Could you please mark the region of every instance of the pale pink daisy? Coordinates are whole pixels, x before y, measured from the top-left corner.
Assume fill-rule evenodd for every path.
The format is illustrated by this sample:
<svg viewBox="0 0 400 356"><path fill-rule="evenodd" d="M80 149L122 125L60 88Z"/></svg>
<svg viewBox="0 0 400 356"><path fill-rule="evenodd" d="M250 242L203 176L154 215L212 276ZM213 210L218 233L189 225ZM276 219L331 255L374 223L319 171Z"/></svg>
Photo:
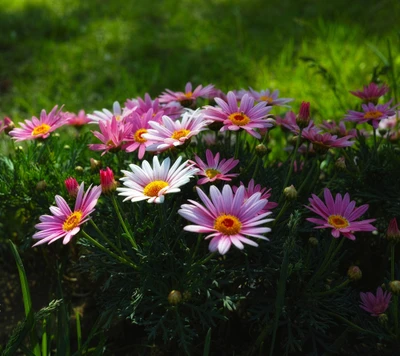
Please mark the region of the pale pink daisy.
<svg viewBox="0 0 400 356"><path fill-rule="evenodd" d="M189 163L195 164L193 166L199 169L198 175L204 176L205 177L198 180L197 184L201 185L210 182L214 182L218 180L231 181L231 178L238 176L240 174L234 173L227 173L231 170L239 163L239 160L235 160L234 158L220 160L220 153L216 153L215 158L212 153L208 148L206 151L206 157L207 163L205 163L195 154L195 161L189 160Z"/></svg>
<svg viewBox="0 0 400 356"><path fill-rule="evenodd" d="M122 108L118 101L113 102L113 109L112 113L110 110L104 108L102 111L96 111L95 110L93 114L88 114L87 117L91 120L90 123L109 122L114 117L115 117L117 121L123 121L128 117L130 116L133 110L132 109Z"/></svg>
<svg viewBox="0 0 400 356"><path fill-rule="evenodd" d="M287 129L293 133L297 135L300 133L300 128L297 123L296 116L296 114L292 111L290 111L286 113L284 118L278 117L276 117L276 124L277 126L281 126ZM308 123L307 129L314 127L314 123L313 120L310 120L309 125Z"/></svg>
<svg viewBox="0 0 400 356"><path fill-rule="evenodd" d="M265 102L270 106L288 106L284 104L286 104L294 100L295 99L289 98L280 98L278 99L279 94L279 90L271 91L269 89L258 91L253 90L250 86L249 91L252 97L258 102Z"/></svg>
<svg viewBox="0 0 400 356"><path fill-rule="evenodd" d="M19 123L22 128L15 128L8 133L17 142L26 140L39 139L39 138L43 139L47 138L50 134L52 132L66 123L66 121L61 114L62 106L58 112L57 110L58 106L56 105L47 116L46 110L41 110L40 119L32 116L32 120L25 120L25 123Z"/></svg>
<svg viewBox="0 0 400 356"><path fill-rule="evenodd" d="M182 106L187 107L192 107L196 103L196 99L200 97L207 98L211 97L214 87L214 85L210 84L204 87L204 89L202 85L197 86L193 91L192 83L188 82L185 87L185 92L175 92L168 89L159 96L160 103L179 102Z"/></svg>
<svg viewBox="0 0 400 356"><path fill-rule="evenodd" d="M84 183L81 183L77 194L74 211L72 211L62 196L56 195L55 200L57 206L51 206L50 210L53 215L44 215L40 216L40 223L34 226L40 231L35 233L32 238L40 240L32 247L46 243L52 243L57 240L63 238L63 245L67 244L80 230L81 225L90 219L90 214L96 209L94 209L101 194L101 186L89 187L85 194L84 191Z"/></svg>
<svg viewBox="0 0 400 356"><path fill-rule="evenodd" d="M247 188L242 181L241 183L240 181L240 186L244 186L245 188L245 200L246 200L254 194L257 193L261 193L260 199L267 199L268 201L268 202L262 210L260 210L259 214L265 213L270 210L275 208L279 205L277 203L269 201L270 196L271 196L271 192L272 188L268 189L264 187L263 189L259 183L255 185L254 178L249 181ZM238 188L237 186L233 186L232 188L234 192L235 194Z"/></svg>
<svg viewBox="0 0 400 356"><path fill-rule="evenodd" d="M381 287L378 287L376 294L376 296L370 292L364 293L360 293L361 302L360 307L369 313L373 316L378 316L386 311L389 305L392 295L391 293L386 291L384 293Z"/></svg>
<svg viewBox="0 0 400 356"><path fill-rule="evenodd" d="M386 94L389 90L389 87L385 84L379 87L376 83L371 83L367 86L363 86L363 90L354 91L350 91L351 94L361 99L366 103L371 102L377 104L379 98Z"/></svg>
<svg viewBox="0 0 400 356"><path fill-rule="evenodd" d="M167 116L162 116L162 124L154 121L148 121L151 128L147 131L149 132L142 135L143 138L154 141L154 143L146 148L147 151L156 152L160 152L170 148L180 146L188 143L191 137L195 136L200 132L206 130L208 125L212 121L205 120L203 114L198 110L195 111L189 110L184 113L181 120L173 120Z"/></svg>
<svg viewBox="0 0 400 356"><path fill-rule="evenodd" d="M147 133L150 128L149 122L154 121L159 122L163 114L161 111L154 115L153 109L149 109L146 114L140 115L136 112L133 113L131 118L127 118L126 122L131 124L132 128L129 136L125 139L126 143L122 148L127 152L133 152L138 150L138 158L142 159L145 153L147 147L155 142L147 139L142 135Z"/></svg>
<svg viewBox="0 0 400 356"><path fill-rule="evenodd" d="M325 187L324 192L325 203L316 195L312 193L312 198L308 198L311 206L306 206L308 209L321 216L324 219L316 218L307 218L308 221L318 224L315 228L321 229L328 228L332 229L331 233L333 237L338 238L341 234L351 240L355 240L354 232L361 231L373 231L377 229L369 223L376 221L376 219L370 219L358 221L355 221L368 210L369 205L365 204L355 209L355 201L350 201L350 197L347 192L343 198L340 193L336 194L335 201L329 189Z"/></svg>
<svg viewBox="0 0 400 356"><path fill-rule="evenodd" d="M64 117L66 120L66 124L74 126L82 126L92 121L87 117L87 116L84 110L80 110L78 113L78 114L67 112L63 113Z"/></svg>
<svg viewBox="0 0 400 356"><path fill-rule="evenodd" d="M316 152L324 154L331 148L341 148L350 146L354 144L354 141L348 141L353 137L349 135L339 138L335 135L331 135L330 133L322 133L314 127L303 129L302 133L302 137L312 143L313 147Z"/></svg>
<svg viewBox="0 0 400 356"><path fill-rule="evenodd" d="M153 167L151 167L148 161L144 160L141 167L134 164L129 165L131 172L123 170L125 176L120 179L125 187L116 188L120 195L126 197L124 201L128 200L135 202L145 200L149 203L163 203L166 194L180 192L180 186L188 183L193 176L198 170L185 162L180 165L182 157L178 157L174 164L170 168L170 158L167 158L160 164L157 156L153 156Z"/></svg>
<svg viewBox="0 0 400 356"><path fill-rule="evenodd" d="M379 104L375 105L371 102L367 104L362 104L363 112L359 112L351 110L349 110L347 115L345 116L344 120L354 122L361 124L367 122L372 125L374 129L377 129L381 120L386 119L396 114L394 107L390 109L390 106L392 99L390 101L384 104Z"/></svg>
<svg viewBox="0 0 400 356"><path fill-rule="evenodd" d="M253 136L259 139L261 137L260 133L255 131L255 129L265 129L273 126L274 120L266 118L272 107L266 106L266 102L261 102L254 106L254 99L247 94L243 96L239 106L235 95L231 90L227 95L227 102L219 98L214 98L219 107L206 106L203 112L206 119L212 120L215 122L222 122L224 126L221 129L221 131L231 130L235 131L243 129Z"/></svg>
<svg viewBox="0 0 400 356"><path fill-rule="evenodd" d="M99 121L100 132L92 131L93 135L99 139L103 144L90 144L88 145L91 150L100 151L105 151L101 154L104 155L108 151L115 152L121 149L124 141L131 135L132 127L131 123L125 123L121 121L118 122L114 115L110 121Z"/></svg>
<svg viewBox="0 0 400 356"><path fill-rule="evenodd" d="M228 251L233 243L239 250L244 248L243 243L258 247L257 243L247 238L249 236L265 240L270 240L262 235L272 230L267 227L257 227L274 220L272 219L265 219L271 212L259 214L260 210L264 209L268 199L261 199L261 193L255 193L246 200L244 186L239 187L234 195L230 185L224 185L221 193L213 184L210 188L210 193L211 201L202 190L196 187L198 195L205 206L193 200L189 200L190 204L183 204L178 212L182 216L196 225L186 225L183 230L198 233L211 233L204 238L211 239L208 249L212 252L218 251L222 255Z"/></svg>

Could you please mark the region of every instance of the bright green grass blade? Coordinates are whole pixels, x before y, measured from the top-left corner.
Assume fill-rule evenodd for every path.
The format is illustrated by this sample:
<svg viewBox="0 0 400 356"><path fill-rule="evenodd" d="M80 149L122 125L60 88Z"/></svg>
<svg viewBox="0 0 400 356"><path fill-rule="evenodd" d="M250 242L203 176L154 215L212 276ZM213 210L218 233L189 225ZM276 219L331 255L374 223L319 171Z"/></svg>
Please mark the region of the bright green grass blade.
<svg viewBox="0 0 400 356"><path fill-rule="evenodd" d="M209 328L205 339L205 343L204 347L203 356L209 356L210 352L211 336L211 328Z"/></svg>

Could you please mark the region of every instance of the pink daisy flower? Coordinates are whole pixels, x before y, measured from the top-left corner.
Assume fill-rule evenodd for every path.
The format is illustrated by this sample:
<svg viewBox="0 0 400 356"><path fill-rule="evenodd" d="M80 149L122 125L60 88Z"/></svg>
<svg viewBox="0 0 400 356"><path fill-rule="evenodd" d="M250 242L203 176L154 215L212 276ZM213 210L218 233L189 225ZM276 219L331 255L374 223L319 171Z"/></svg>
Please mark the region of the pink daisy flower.
<svg viewBox="0 0 400 356"><path fill-rule="evenodd" d="M124 124L121 120L119 123L114 115L110 121L99 121L99 125L101 132L93 131L92 132L103 144L90 144L88 145L91 150L100 151L105 151L101 154L104 155L108 151L115 152L121 149L123 142L130 136L132 128L132 124L128 123Z"/></svg>
<svg viewBox="0 0 400 356"><path fill-rule="evenodd" d="M272 107L266 106L266 102L261 102L254 106L254 99L247 94L243 96L239 107L234 93L231 90L227 95L227 102L219 98L214 98L219 107L206 106L204 112L205 118L213 120L215 122L221 122L225 125L221 129L221 131L232 130L236 131L242 129L246 130L251 135L259 139L262 136L254 129L262 129L272 127L274 120L272 119L266 119L267 116Z"/></svg>
<svg viewBox="0 0 400 356"><path fill-rule="evenodd" d="M321 216L324 219L316 218L307 218L306 220L319 225L319 226L314 227L319 229L328 228L332 229L331 233L333 237L338 238L341 234L351 240L355 240L354 232L361 231L373 231L377 229L369 223L376 221L376 219L370 219L359 221L355 221L368 210L369 205L365 204L355 209L355 201L351 201L348 193L342 198L341 194L337 194L334 200L329 189L325 187L324 192L325 203L313 193L311 198L309 199L311 206L306 206L308 209Z"/></svg>
<svg viewBox="0 0 400 356"><path fill-rule="evenodd" d="M377 104L379 98L384 95L389 91L389 87L385 84L379 87L376 83L371 83L367 86L363 86L363 90L354 91L350 91L351 94L361 99L365 102L371 102Z"/></svg>
<svg viewBox="0 0 400 356"><path fill-rule="evenodd" d="M267 190L267 188L261 188L261 185L257 184L255 185L254 179L251 179L249 182L247 187L245 187L245 201L254 194L257 193L261 193L260 199L266 199L269 201L268 202L263 209L259 212L260 214L265 213L270 210L275 208L279 205L278 204L274 202L270 202L268 199L270 198L272 188L271 188ZM235 194L238 188L238 187L234 186L232 188ZM240 182L240 186L244 186L244 182Z"/></svg>
<svg viewBox="0 0 400 356"><path fill-rule="evenodd" d="M117 100L113 104L113 109L112 113L111 111L107 109L103 109L102 111L96 111L95 110L93 114L89 114L86 116L90 119L90 123L98 123L102 121L106 122L111 121L112 118L115 117L117 121L123 121L128 117L130 116L133 110L125 108L122 109L121 106Z"/></svg>
<svg viewBox="0 0 400 356"><path fill-rule="evenodd" d="M276 119L276 124L277 126L281 126L287 129L293 133L297 135L300 133L300 128L297 123L296 120L296 114L292 111L290 111L286 113L284 118L278 117ZM314 127L314 123L311 119L308 125L307 129Z"/></svg>
<svg viewBox="0 0 400 356"><path fill-rule="evenodd" d="M147 151L156 152L160 152L172 147L177 147L189 142L190 138L207 129L207 125L211 122L204 119L204 117L200 111L196 110L197 111L188 111L184 113L181 120L174 121L167 116L162 116L162 124L154 121L149 121L149 125L152 127L147 132L141 136L147 140L151 140L156 143L149 145L146 149Z"/></svg>
<svg viewBox="0 0 400 356"><path fill-rule="evenodd" d="M128 137L124 140L127 142L123 147L126 152L133 152L138 150L138 158L142 159L145 153L147 147L154 143L154 141L144 138L143 135L147 133L150 128L149 122L154 121L159 122L162 116L162 111L161 111L154 115L153 109L149 109L147 113L140 116L137 112L133 113L131 118L128 118L126 122L131 124L132 126L130 137Z"/></svg>
<svg viewBox="0 0 400 356"><path fill-rule="evenodd" d="M160 103L164 103L179 102L182 106L186 107L190 107L194 105L197 98L201 97L205 98L209 98L213 92L214 86L210 84L204 87L201 85L198 86L193 90L191 82L188 82L185 87L185 92L174 92L168 89L159 96Z"/></svg>
<svg viewBox="0 0 400 356"><path fill-rule="evenodd" d="M326 120L321 124L318 126L332 134L342 137L346 136L357 137L357 131L358 130L354 129L347 130L344 122L340 120L339 124L333 121L326 121Z"/></svg>
<svg viewBox="0 0 400 356"><path fill-rule="evenodd" d="M392 101L392 98L390 101L384 104L380 104L374 105L373 103L363 104L362 105L363 112L359 112L351 110L349 110L347 115L345 116L344 120L349 121L355 122L361 124L367 122L372 125L374 129L377 129L381 120L386 119L396 114L394 107L392 108L389 107Z"/></svg>
<svg viewBox="0 0 400 356"><path fill-rule="evenodd" d="M144 160L141 167L134 164L129 165L132 172L123 170L125 177L120 179L125 187L116 188L120 195L126 197L123 201L130 200L134 202L145 200L149 203L163 203L166 194L180 192L180 186L188 183L195 173L197 173L197 169L192 167L191 165L187 165L187 161L180 165L182 157L178 157L172 167L170 167L170 158L167 158L160 164L157 156L153 156L153 167L151 167L148 161Z"/></svg>
<svg viewBox="0 0 400 356"><path fill-rule="evenodd" d="M243 243L258 247L257 243L247 238L249 236L261 239L268 240L263 234L272 231L267 227L257 227L273 220L274 219L265 219L271 212L259 214L267 203L267 199L261 199L261 193L255 193L245 201L245 186L239 187L234 195L230 185L224 185L221 193L215 186L210 186L210 191L211 201L202 190L196 187L198 194L204 206L194 200L189 200L190 204L183 204L178 212L182 216L186 219L196 224L184 226L184 230L197 233L211 233L204 239L211 239L208 249L212 252L218 251L222 255L228 251L233 243L239 250L244 248Z"/></svg>
<svg viewBox="0 0 400 356"><path fill-rule="evenodd" d="M341 148L350 146L354 144L354 141L348 141L353 137L349 135L339 138L335 135L331 135L330 133L320 133L320 131L314 127L309 127L311 128L304 129L302 133L302 137L311 142L315 151L323 154L327 152L331 148Z"/></svg>
<svg viewBox="0 0 400 356"><path fill-rule="evenodd" d="M391 299L392 293L385 291L384 293L381 287L378 287L375 297L371 292L364 293L360 293L361 302L360 307L371 314L371 316L378 316L386 311L389 305Z"/></svg>
<svg viewBox="0 0 400 356"><path fill-rule="evenodd" d="M91 121L87 116L84 110L80 110L78 114L67 112L63 113L64 117L66 120L66 124L74 126L82 126L90 122Z"/></svg>
<svg viewBox="0 0 400 356"><path fill-rule="evenodd" d="M84 191L84 183L81 183L77 195L74 211L72 211L62 196L56 195L55 200L57 206L50 207L50 210L53 215L42 215L40 218L40 223L34 226L40 231L35 233L32 238L39 240L33 247L46 243L51 243L63 237L63 245L67 244L80 230L81 225L90 219L90 214L95 210L94 208L101 193L101 186L89 187L85 194Z"/></svg>
<svg viewBox="0 0 400 356"><path fill-rule="evenodd" d="M52 132L66 123L64 118L61 113L62 107L58 112L57 110L58 106L56 105L47 116L46 110L41 110L40 119L32 116L32 120L25 120L25 123L19 123L22 128L16 128L9 132L9 135L18 142L21 141L35 139L43 139L47 138L50 134Z"/></svg>
<svg viewBox="0 0 400 356"><path fill-rule="evenodd" d="M206 149L206 155L207 163L205 163L195 154L195 162L190 160L188 162L194 164L194 167L199 168L199 172L196 174L199 175L204 176L204 178L199 179L197 183L199 185L218 180L231 181L231 178L239 175L240 174L233 173L227 174L230 170L234 168L240 161L233 158L220 160L219 162L220 156L219 152L214 157L210 149Z"/></svg>
<svg viewBox="0 0 400 356"><path fill-rule="evenodd" d="M282 98L278 99L279 94L279 90L271 91L269 89L258 91L260 92L253 90L250 86L249 90L251 94L252 97L258 102L266 102L268 106L288 106L284 104L286 104L289 102L293 101L295 99L289 98Z"/></svg>

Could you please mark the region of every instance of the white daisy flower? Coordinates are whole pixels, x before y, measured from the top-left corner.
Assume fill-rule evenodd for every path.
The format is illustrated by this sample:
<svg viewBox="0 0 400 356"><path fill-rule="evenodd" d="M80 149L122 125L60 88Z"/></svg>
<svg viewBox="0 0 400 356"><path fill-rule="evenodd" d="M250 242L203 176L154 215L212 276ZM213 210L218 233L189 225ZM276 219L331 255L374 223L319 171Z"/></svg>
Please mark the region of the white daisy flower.
<svg viewBox="0 0 400 356"><path fill-rule="evenodd" d="M101 121L106 122L111 121L112 118L115 117L117 121L122 121L126 118L130 116L134 110L133 109L121 108L121 106L117 100L113 104L113 110L112 112L104 107L102 111L96 111L95 110L93 114L88 114L87 117L91 120L90 123L98 123Z"/></svg>

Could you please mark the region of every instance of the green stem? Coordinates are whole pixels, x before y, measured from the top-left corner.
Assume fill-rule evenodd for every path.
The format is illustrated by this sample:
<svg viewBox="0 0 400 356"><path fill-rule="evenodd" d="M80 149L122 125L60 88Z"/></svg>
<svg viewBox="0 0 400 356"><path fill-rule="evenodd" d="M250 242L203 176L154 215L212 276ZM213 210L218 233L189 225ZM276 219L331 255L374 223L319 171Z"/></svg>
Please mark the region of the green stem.
<svg viewBox="0 0 400 356"><path fill-rule="evenodd" d="M193 251L192 259L193 261L198 251L200 244L202 240L203 239L201 234L199 234L198 237L194 252Z"/></svg>
<svg viewBox="0 0 400 356"><path fill-rule="evenodd" d="M350 283L350 279L346 279L346 280L337 286L329 290L321 292L315 293L312 295L317 296L322 296L332 294L346 286Z"/></svg>
<svg viewBox="0 0 400 356"><path fill-rule="evenodd" d="M90 236L85 231L81 230L85 238L91 242L91 243L102 251L104 252L118 261L135 269L138 269L138 267L132 262L122 257L117 255L111 251L106 248L101 244Z"/></svg>
<svg viewBox="0 0 400 356"><path fill-rule="evenodd" d="M116 251L122 254L123 254L123 251L118 248L115 244L111 242L99 228L91 218L89 221L91 224L95 229L98 234Z"/></svg>
<svg viewBox="0 0 400 356"><path fill-rule="evenodd" d="M336 243L336 239L332 239L327 253L326 253L323 261L319 269L311 278L308 284L311 285L313 281L319 277L321 269L325 267L325 265L330 257Z"/></svg>
<svg viewBox="0 0 400 356"><path fill-rule="evenodd" d="M345 318L335 313L326 311L326 314L330 315L344 322L356 330L360 331L361 332L371 334L377 336L377 334L376 333L362 328L355 324L351 322Z"/></svg>
<svg viewBox="0 0 400 356"><path fill-rule="evenodd" d="M240 139L240 131L237 131L236 137L235 150L234 158L237 159L238 159L239 155L239 149L240 143L239 145Z"/></svg>
<svg viewBox="0 0 400 356"><path fill-rule="evenodd" d="M120 212L120 211L117 200L116 199L114 195L111 195L112 201L119 220L124 230L134 249L137 250L138 248L138 247L134 238L131 234L127 227L123 218Z"/></svg>
<svg viewBox="0 0 400 356"><path fill-rule="evenodd" d="M289 202L286 200L283 206L278 215L275 219L272 225L274 227L277 223L281 217L287 209L288 205L289 207Z"/></svg>
<svg viewBox="0 0 400 356"><path fill-rule="evenodd" d="M313 160L312 165L308 173L307 174L306 178L304 179L297 192L299 196L300 194L312 176L313 176L315 168L318 168L318 160Z"/></svg>
<svg viewBox="0 0 400 356"><path fill-rule="evenodd" d="M341 248L344 242L345 238L343 236L340 242L329 258L326 262L324 266L323 265L317 273L317 276L323 274L329 266L334 258Z"/></svg>
<svg viewBox="0 0 400 356"><path fill-rule="evenodd" d="M294 162L296 158L298 149L300 145L302 133L303 129L301 128L298 136L297 139L294 151L292 152L292 156L290 164L289 171L286 177L285 182L283 186L283 190L288 184L293 171L294 166Z"/></svg>
<svg viewBox="0 0 400 356"><path fill-rule="evenodd" d="M217 252L213 252L211 253L202 260L197 263L198 264L203 265L209 261L209 260L217 254Z"/></svg>

